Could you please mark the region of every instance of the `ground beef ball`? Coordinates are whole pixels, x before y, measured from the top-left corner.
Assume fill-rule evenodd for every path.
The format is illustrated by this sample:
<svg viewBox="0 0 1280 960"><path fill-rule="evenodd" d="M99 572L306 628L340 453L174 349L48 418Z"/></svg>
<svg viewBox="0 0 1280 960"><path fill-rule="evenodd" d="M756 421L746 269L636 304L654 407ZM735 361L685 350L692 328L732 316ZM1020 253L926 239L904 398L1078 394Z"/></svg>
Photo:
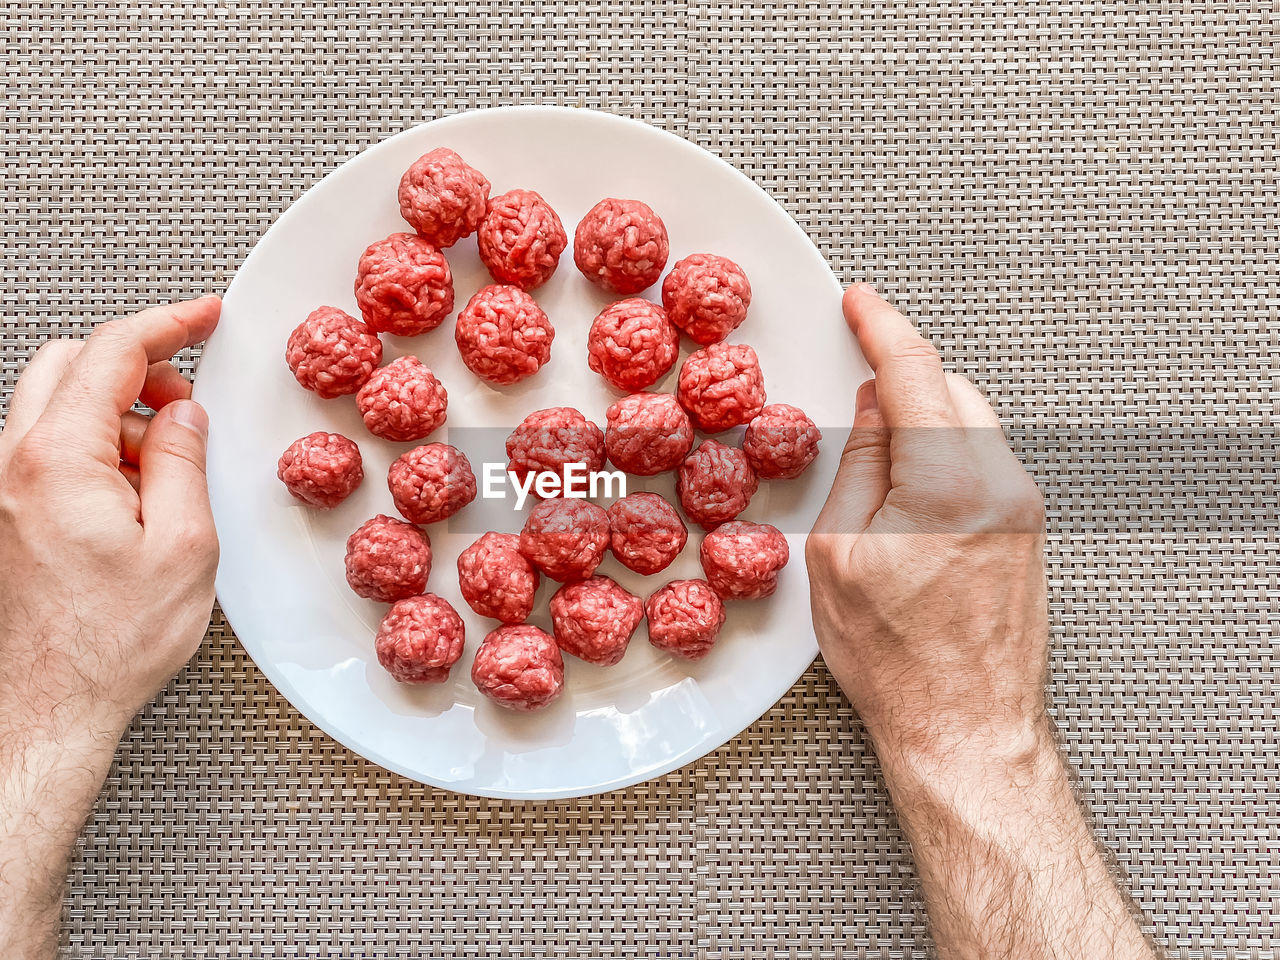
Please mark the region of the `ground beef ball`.
<svg viewBox="0 0 1280 960"><path fill-rule="evenodd" d="M708 438L680 464L677 479L677 493L686 515L707 530L735 518L747 507L758 486L758 479L742 451Z"/></svg>
<svg viewBox="0 0 1280 960"><path fill-rule="evenodd" d="M491 199L477 235L480 258L496 281L529 290L535 289L550 279L567 244L567 234L557 214L537 192L516 189Z"/></svg>
<svg viewBox="0 0 1280 960"><path fill-rule="evenodd" d="M538 503L528 514L519 539L519 551L543 574L559 582L582 580L592 575L601 562L610 540L609 519L604 509L583 499L555 498Z"/></svg>
<svg viewBox="0 0 1280 960"><path fill-rule="evenodd" d="M593 283L606 290L625 296L640 292L658 280L666 263L669 251L667 231L662 221L649 206L639 201L607 198L592 208L577 226L574 239L574 259L579 270Z"/></svg>
<svg viewBox="0 0 1280 960"><path fill-rule="evenodd" d="M605 463L604 436L599 427L574 408L556 407L536 411L525 418L506 439L506 449L509 459L508 469L523 483L528 475L549 472L561 477L566 463L582 463L587 472L600 471Z"/></svg>
<svg viewBox="0 0 1280 960"><path fill-rule="evenodd" d="M700 560L708 582L722 599L750 599L768 597L775 592L778 574L789 560L789 548L785 536L773 525L735 521L724 524L706 535L700 547Z"/></svg>
<svg viewBox="0 0 1280 960"><path fill-rule="evenodd" d="M709 653L726 618L726 611L721 600L705 580L692 579L673 581L654 593L645 604L650 643L657 648L687 660L700 660Z"/></svg>
<svg viewBox="0 0 1280 960"><path fill-rule="evenodd" d="M553 701L562 693L564 682L564 666L561 653L553 638L543 630L528 624L501 626L486 636L477 652L471 671L472 679L479 691L501 706L514 710L526 712L540 709Z"/></svg>
<svg viewBox="0 0 1280 960"><path fill-rule="evenodd" d="M402 455L392 465L388 474L388 485L397 509L406 519L415 524L427 524L444 520L475 499L477 492L476 481L468 460L462 451L448 444L434 443L417 447Z"/></svg>
<svg viewBox="0 0 1280 960"><path fill-rule="evenodd" d="M650 575L667 567L681 552L687 541L687 528L672 505L659 495L647 492L634 492L616 501L607 510L610 527L610 546L617 559L629 569L643 575Z"/></svg>
<svg viewBox="0 0 1280 960"><path fill-rule="evenodd" d="M424 593L432 562L430 542L426 534L415 526L380 514L367 522L348 538L345 562L347 581L354 591L362 597L387 603Z"/></svg>
<svg viewBox="0 0 1280 960"><path fill-rule="evenodd" d="M452 606L445 600L433 594L426 594L397 601L390 609L382 621L375 639L375 647L379 663L398 681L404 683L441 683L447 680L452 665L462 656L465 638L464 623Z"/></svg>
<svg viewBox="0 0 1280 960"><path fill-rule="evenodd" d="M587 343L589 367L616 388L628 392L642 390L664 377L674 364L679 352L679 334L659 305L640 298L632 298L610 304L594 320L589 330Z"/></svg>
<svg viewBox="0 0 1280 960"><path fill-rule="evenodd" d="M531 614L540 580L538 572L519 550L520 537L514 534L487 532L460 554L457 563L461 593L466 601L478 615L499 620L505 623L521 623Z"/></svg>
<svg viewBox="0 0 1280 960"><path fill-rule="evenodd" d="M414 356L406 356L378 369L356 395L357 406L367 428L375 435L391 441L406 442L422 439L445 422L447 407L447 391L429 368Z"/></svg>
<svg viewBox="0 0 1280 960"><path fill-rule="evenodd" d="M477 292L458 315L455 331L455 340L464 362L473 373L485 380L502 385L511 385L534 374L549 360L555 332L550 320L534 299L518 287L507 285L488 285Z"/></svg>
<svg viewBox="0 0 1280 960"><path fill-rule="evenodd" d="M608 408L605 444L609 460L622 471L640 476L650 476L677 468L693 447L694 433L691 421L674 396L667 394L637 393L618 400Z"/></svg>
<svg viewBox="0 0 1280 960"><path fill-rule="evenodd" d="M747 423L759 413L765 403L765 389L757 355L748 345L717 343L695 352L686 359L680 371L677 394L680 403L690 415L695 426L704 431L714 433Z"/></svg>
<svg viewBox="0 0 1280 960"><path fill-rule="evenodd" d="M286 346L286 362L300 385L326 399L355 393L367 380L382 359L382 343L376 334L363 322L336 308L323 306L314 311L292 331Z"/></svg>
<svg viewBox="0 0 1280 960"><path fill-rule="evenodd" d="M748 461L759 476L768 479L791 479L799 476L817 456L821 432L814 422L797 407L786 404L769 404L749 424L745 432L742 447Z"/></svg>
<svg viewBox="0 0 1280 960"><path fill-rule="evenodd" d="M401 215L425 240L439 248L449 248L460 239L476 231L485 213L490 189L490 182L449 148L436 148L420 157L404 173L399 184L398 197Z"/></svg>
<svg viewBox="0 0 1280 960"><path fill-rule="evenodd" d="M608 666L616 664L623 658L631 637L644 615L643 602L608 577L595 576L562 586L549 601L555 640L562 651L594 664Z"/></svg>
<svg viewBox="0 0 1280 960"><path fill-rule="evenodd" d="M417 336L440 325L454 307L454 292L451 273L447 261L437 248L414 234L398 233L367 247L360 259L355 286L355 296L365 322L373 331L401 336Z"/></svg>
<svg viewBox="0 0 1280 960"><path fill-rule="evenodd" d="M339 434L316 432L299 439L290 445L279 459L277 475L294 497L311 506L323 509L333 508L345 500L359 485L363 478L362 459L357 445L349 439Z"/></svg>
<svg viewBox="0 0 1280 960"><path fill-rule="evenodd" d="M694 254L677 262L664 280L662 288L662 299L670 321L695 342L704 345L721 341L744 321L751 299L751 287L744 272L737 264L727 258L706 254Z"/></svg>

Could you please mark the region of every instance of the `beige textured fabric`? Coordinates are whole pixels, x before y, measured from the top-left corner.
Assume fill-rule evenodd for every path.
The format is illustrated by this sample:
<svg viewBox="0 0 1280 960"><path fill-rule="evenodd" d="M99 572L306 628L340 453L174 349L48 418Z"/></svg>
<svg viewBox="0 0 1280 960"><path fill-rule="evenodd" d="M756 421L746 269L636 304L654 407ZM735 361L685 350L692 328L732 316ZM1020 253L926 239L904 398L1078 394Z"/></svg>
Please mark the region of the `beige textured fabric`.
<svg viewBox="0 0 1280 960"><path fill-rule="evenodd" d="M224 288L256 238L303 190L344 158L405 126L456 110L517 102L566 102L644 118L725 156L767 188L808 229L844 280L872 278L919 318L952 367L974 377L994 398L1047 492L1052 526L1053 701L1095 818L1158 930L1185 956L1268 955L1280 857L1280 765L1271 650L1280 588L1272 390L1280 321L1275 5L1256 2L867 3L553 2L541 3L123 2L8 4L2 17L4 322L0 334L0 394L38 344L144 303ZM908 859L854 718L820 665L753 728L705 760L660 780L604 797L539 806L471 799L416 786L352 756L309 725L277 695L216 616L201 654L135 723L75 859L65 934L76 957L221 957L920 957L929 950ZM1187 428L1220 425L1216 438Z"/></svg>

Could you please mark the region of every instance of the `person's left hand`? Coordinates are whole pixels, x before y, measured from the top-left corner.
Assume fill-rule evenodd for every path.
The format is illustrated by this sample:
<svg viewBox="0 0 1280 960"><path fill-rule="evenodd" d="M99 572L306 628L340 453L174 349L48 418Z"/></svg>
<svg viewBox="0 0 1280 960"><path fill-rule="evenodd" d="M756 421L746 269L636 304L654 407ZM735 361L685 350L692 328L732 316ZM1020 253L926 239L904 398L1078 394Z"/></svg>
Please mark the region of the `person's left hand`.
<svg viewBox="0 0 1280 960"><path fill-rule="evenodd" d="M45 343L18 382L0 438L0 735L11 746L27 740L59 742L79 729L118 739L136 711L191 657L206 630L213 601L217 547L204 470L208 418L190 398L191 386L167 360L178 350L204 340L217 324L221 305L217 296L152 309L98 326L88 340ZM158 413L150 420L130 410L138 398Z"/></svg>

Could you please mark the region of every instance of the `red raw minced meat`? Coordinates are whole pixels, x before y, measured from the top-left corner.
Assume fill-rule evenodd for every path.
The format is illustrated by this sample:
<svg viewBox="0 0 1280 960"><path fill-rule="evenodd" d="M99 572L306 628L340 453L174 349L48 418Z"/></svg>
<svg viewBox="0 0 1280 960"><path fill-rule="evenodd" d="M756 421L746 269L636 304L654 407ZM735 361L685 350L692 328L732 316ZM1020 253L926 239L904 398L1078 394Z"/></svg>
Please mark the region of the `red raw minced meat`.
<svg viewBox="0 0 1280 960"><path fill-rule="evenodd" d="M485 177L469 165L453 150L444 147L431 150L413 163L402 176L398 190L398 198L401 215L425 240L439 248L447 248L476 231L485 213L491 185Z"/></svg>
<svg viewBox="0 0 1280 960"><path fill-rule="evenodd" d="M726 617L726 611L720 598L704 579L674 580L650 596L645 606L650 644L657 648L686 660L701 660L711 651Z"/></svg>
<svg viewBox="0 0 1280 960"><path fill-rule="evenodd" d="M360 259L355 286L355 296L365 322L373 331L401 336L417 336L438 327L454 307L454 293L451 272L444 256L436 247L420 237L409 233L396 233L367 247Z"/></svg>
<svg viewBox="0 0 1280 960"><path fill-rule="evenodd" d="M465 600L478 615L499 620L505 623L520 623L527 619L532 611L540 579L539 573L519 550L519 535L505 533L487 532L460 554L457 562L460 590Z"/></svg>
<svg viewBox="0 0 1280 960"><path fill-rule="evenodd" d="M611 303L593 321L588 334L588 360L590 368L617 389L629 392L641 390L660 380L673 367L679 351L679 333L667 319L663 307L638 297Z"/></svg>
<svg viewBox="0 0 1280 960"><path fill-rule="evenodd" d="M778 403L766 405L748 425L743 440L742 448L750 464L759 476L766 479L792 479L799 476L817 457L821 431L801 409L791 405Z"/></svg>
<svg viewBox="0 0 1280 960"><path fill-rule="evenodd" d="M789 560L789 548L785 536L773 525L734 521L722 525L705 536L700 548L700 560L708 582L722 599L751 599L767 597L775 592L779 573Z"/></svg>
<svg viewBox="0 0 1280 960"><path fill-rule="evenodd" d="M389 603L425 592L432 561L430 542L426 534L415 526L380 514L368 521L348 538L345 562L347 581L357 594L368 599Z"/></svg>
<svg viewBox="0 0 1280 960"><path fill-rule="evenodd" d="M593 283L608 291L627 296L637 293L658 281L670 252L667 231L661 219L647 204L634 200L606 198L593 207L577 225L574 240L574 260L579 270Z"/></svg>
<svg viewBox="0 0 1280 960"><path fill-rule="evenodd" d="M609 519L604 509L583 499L555 498L541 502L528 513L519 540L519 551L547 577L560 582L581 580L591 576L602 561L610 540Z"/></svg>
<svg viewBox="0 0 1280 960"><path fill-rule="evenodd" d="M506 450L509 460L508 469L514 472L522 485L529 474L548 472L562 478L565 464L582 463L586 472L600 471L605 463L604 435L598 426L584 417L578 410L568 407L555 407L534 411L515 428L506 440Z"/></svg>
<svg viewBox="0 0 1280 960"><path fill-rule="evenodd" d="M468 460L463 452L448 444L432 443L411 449L393 462L388 474L388 485L397 509L406 519L415 524L428 524L446 519L474 500L477 494L476 481Z"/></svg>
<svg viewBox="0 0 1280 960"><path fill-rule="evenodd" d="M679 375L677 397L697 428L710 433L720 432L748 422L761 412L765 401L765 389L757 355L748 345L717 343L697 351L686 358Z"/></svg>
<svg viewBox="0 0 1280 960"><path fill-rule="evenodd" d="M751 287L744 272L736 263L726 258L708 254L695 254L678 261L662 283L662 298L669 320L696 343L707 345L723 340L744 321L751 299Z"/></svg>
<svg viewBox="0 0 1280 960"><path fill-rule="evenodd" d="M634 492L614 502L608 509L612 552L625 567L643 575L651 575L669 566L683 549L687 541L687 528L672 505L659 495L647 492Z"/></svg>
<svg viewBox="0 0 1280 960"><path fill-rule="evenodd" d="M357 407L366 426L374 435L396 442L408 442L424 438L445 422L447 407L447 392L431 370L415 357L406 355L378 369L356 395Z"/></svg>
<svg viewBox="0 0 1280 960"><path fill-rule="evenodd" d="M608 408L605 446L608 458L619 470L640 476L650 476L677 468L691 450L694 442L694 433L691 421L674 396L667 394L636 393L618 400Z"/></svg>
<svg viewBox="0 0 1280 960"><path fill-rule="evenodd" d="M477 236L480 258L496 281L530 290L537 288L550 279L567 244L567 234L557 214L537 192L516 189L490 199L485 217L480 224Z"/></svg>
<svg viewBox="0 0 1280 960"><path fill-rule="evenodd" d="M342 503L359 485L363 478L362 460L357 444L340 434L316 432L299 439L289 446L279 459L277 475L294 497L315 508L330 509Z"/></svg>
<svg viewBox="0 0 1280 960"><path fill-rule="evenodd" d="M481 693L503 707L522 712L537 710L548 705L562 694L564 683L564 667L562 655L554 639L538 627L526 624L500 626L486 636L477 652L471 671L472 680Z"/></svg>
<svg viewBox="0 0 1280 960"><path fill-rule="evenodd" d="M432 593L400 600L392 606L382 621L375 639L375 649L379 662L399 683L444 683L448 678L451 666L460 658L464 648L465 630L463 621L448 602Z"/></svg>
<svg viewBox="0 0 1280 960"><path fill-rule="evenodd" d="M550 599L550 608L555 640L562 651L585 661L602 666L614 665L623 658L631 637L644 615L643 602L608 577L593 576L585 580L564 585Z"/></svg>
<svg viewBox="0 0 1280 960"><path fill-rule="evenodd" d="M355 393L366 381L381 361L383 348L380 339L365 323L334 307L322 306L313 311L291 333L286 346L286 362L300 385L326 399Z"/></svg>
<svg viewBox="0 0 1280 960"><path fill-rule="evenodd" d="M706 529L711 529L719 524L732 520L745 510L758 487L757 478L741 449L727 446L713 439L707 439L689 455L678 468L677 493L682 507L689 518Z"/></svg>
<svg viewBox="0 0 1280 960"><path fill-rule="evenodd" d="M507 285L488 285L477 292L460 312L456 322L455 339L463 361L473 373L485 380L502 385L510 385L533 375L549 360L555 332L550 320L534 299L518 287Z"/></svg>

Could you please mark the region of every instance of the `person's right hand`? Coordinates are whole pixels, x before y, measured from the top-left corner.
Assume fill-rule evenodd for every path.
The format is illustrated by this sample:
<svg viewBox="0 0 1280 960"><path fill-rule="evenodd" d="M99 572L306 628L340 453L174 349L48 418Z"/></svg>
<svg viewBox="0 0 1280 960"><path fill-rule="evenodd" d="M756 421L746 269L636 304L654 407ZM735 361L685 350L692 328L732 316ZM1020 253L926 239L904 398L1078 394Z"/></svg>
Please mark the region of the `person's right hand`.
<svg viewBox="0 0 1280 960"><path fill-rule="evenodd" d="M824 660L860 715L883 763L953 764L1039 749L1052 740L1045 712L1048 629L1043 542L1044 518L1040 492L1008 447L995 414L977 389L963 377L945 373L935 350L902 315L865 284L855 284L844 296L844 314L876 376L859 388L855 420L833 488L807 542L814 622Z"/></svg>

